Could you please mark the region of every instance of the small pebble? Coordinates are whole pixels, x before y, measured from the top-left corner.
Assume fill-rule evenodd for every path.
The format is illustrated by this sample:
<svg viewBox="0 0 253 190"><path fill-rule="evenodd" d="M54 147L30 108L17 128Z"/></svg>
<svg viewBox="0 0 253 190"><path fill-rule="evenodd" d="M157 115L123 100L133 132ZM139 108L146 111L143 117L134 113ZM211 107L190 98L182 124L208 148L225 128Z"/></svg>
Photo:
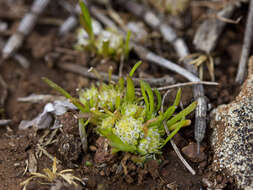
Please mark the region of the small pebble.
<svg viewBox="0 0 253 190"><path fill-rule="evenodd" d="M90 145L89 148L92 152L96 152L97 148L96 146L92 145Z"/></svg>
<svg viewBox="0 0 253 190"><path fill-rule="evenodd" d="M99 172L101 176L105 176L105 172L103 170Z"/></svg>
<svg viewBox="0 0 253 190"><path fill-rule="evenodd" d="M204 147L202 146L200 147L200 151L198 155L197 150L197 145L198 144L190 142L192 143L190 143L186 146L182 148L182 152L193 162L199 162L204 161L207 157L205 153L204 152Z"/></svg>

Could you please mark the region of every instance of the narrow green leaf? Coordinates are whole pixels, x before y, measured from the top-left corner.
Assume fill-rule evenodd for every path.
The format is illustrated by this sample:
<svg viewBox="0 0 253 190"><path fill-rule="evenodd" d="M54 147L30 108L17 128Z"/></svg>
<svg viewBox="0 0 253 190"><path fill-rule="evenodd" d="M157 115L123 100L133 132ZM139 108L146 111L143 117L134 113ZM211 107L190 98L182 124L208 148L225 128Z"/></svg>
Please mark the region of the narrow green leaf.
<svg viewBox="0 0 253 190"><path fill-rule="evenodd" d="M49 79L45 77L42 77L42 80L45 82L51 87L60 93L68 99L71 99L72 97L70 94L61 87Z"/></svg>
<svg viewBox="0 0 253 190"><path fill-rule="evenodd" d="M171 131L176 129L177 128L177 124L179 123L176 123L171 126L167 128L169 129L167 130ZM191 120L186 120L187 121L183 127L189 126L191 124ZM182 119L184 120L186 119Z"/></svg>
<svg viewBox="0 0 253 190"><path fill-rule="evenodd" d="M130 50L130 46L129 43L130 45L131 31L128 31L126 36L124 50L124 55L126 59L128 58Z"/></svg>
<svg viewBox="0 0 253 190"><path fill-rule="evenodd" d="M126 100L129 102L133 102L135 99L135 89L133 81L131 77L127 77L127 85L126 96Z"/></svg>
<svg viewBox="0 0 253 190"><path fill-rule="evenodd" d="M179 122L178 122L176 126L176 129L171 132L167 137L163 143L160 148L161 148L165 146L170 139L171 141L171 138L173 138L183 126L188 125L189 120L184 120Z"/></svg>
<svg viewBox="0 0 253 190"><path fill-rule="evenodd" d="M125 90L124 89L124 85L125 81L123 77L120 77L118 82L117 85L118 89L121 91Z"/></svg>
<svg viewBox="0 0 253 190"><path fill-rule="evenodd" d="M197 104L197 102L194 102L191 104L183 110L170 119L167 123L168 127L172 126L174 124L178 121L185 117L186 116L190 113L196 108Z"/></svg>
<svg viewBox="0 0 253 190"><path fill-rule="evenodd" d="M163 115L163 119L166 120L167 120L172 116L176 109L176 106L170 106Z"/></svg>
<svg viewBox="0 0 253 190"><path fill-rule="evenodd" d="M118 149L118 150L126 152L133 152L131 153L135 152L136 148L136 147L122 142L120 138L114 134L113 133L111 130L111 129L106 128L100 129L102 128L98 128L98 132L102 135L106 137L110 142L111 146L116 150Z"/></svg>
<svg viewBox="0 0 253 190"><path fill-rule="evenodd" d="M156 88L154 91L157 98L157 102L156 111L157 112L160 110L161 106L162 98L160 93Z"/></svg>
<svg viewBox="0 0 253 190"><path fill-rule="evenodd" d="M138 61L131 70L129 74L130 77L132 77L137 68L142 64L142 61Z"/></svg>
<svg viewBox="0 0 253 190"><path fill-rule="evenodd" d="M117 110L120 108L121 98L122 97L118 96L116 98L115 106Z"/></svg>
<svg viewBox="0 0 253 190"><path fill-rule="evenodd" d="M182 91L180 87L177 92L177 94L173 104L173 106L178 106L180 102L181 96Z"/></svg>
<svg viewBox="0 0 253 190"><path fill-rule="evenodd" d="M149 120L150 118L151 120L152 114L154 111L154 95L151 88L149 84L143 81L141 81L141 87L142 85L146 95L146 91L148 96L149 107L147 115L147 119ZM145 101L145 96L144 99Z"/></svg>
<svg viewBox="0 0 253 190"><path fill-rule="evenodd" d="M102 50L101 54L106 57L110 55L109 48L110 41L108 40L103 40L102 45Z"/></svg>
<svg viewBox="0 0 253 190"><path fill-rule="evenodd" d="M84 112L89 112L88 108L86 108L82 103L81 105L80 101L73 97L66 91L61 87L52 81L45 77L42 77L42 80L46 83L51 87L60 93L72 102L81 112L86 113Z"/></svg>
<svg viewBox="0 0 253 190"><path fill-rule="evenodd" d="M149 106L150 108L148 97L146 93L145 86L145 85L143 81L140 81L140 85L142 94L146 107L146 114L144 115L148 115L149 111Z"/></svg>
<svg viewBox="0 0 253 190"><path fill-rule="evenodd" d="M79 0L79 4L81 9L82 14L80 18L81 24L83 24L84 28L88 34L90 38L90 39L93 43L94 39L94 35L92 25L92 19L91 19L89 11L87 7L83 1L81 0Z"/></svg>

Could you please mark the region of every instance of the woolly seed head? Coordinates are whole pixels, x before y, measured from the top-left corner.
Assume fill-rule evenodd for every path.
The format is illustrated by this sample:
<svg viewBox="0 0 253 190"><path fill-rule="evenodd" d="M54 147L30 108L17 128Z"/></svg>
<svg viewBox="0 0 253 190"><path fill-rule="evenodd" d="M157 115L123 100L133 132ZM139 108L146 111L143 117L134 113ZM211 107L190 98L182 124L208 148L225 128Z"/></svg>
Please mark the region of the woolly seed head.
<svg viewBox="0 0 253 190"><path fill-rule="evenodd" d="M159 132L156 128L150 128L149 127L147 136L140 140L138 148L139 153L143 155L157 153L159 153L159 148L161 144L161 136Z"/></svg>
<svg viewBox="0 0 253 190"><path fill-rule="evenodd" d="M90 88L86 89L80 93L80 97L79 95L81 103L85 105L86 105L88 102L91 107L95 107L97 105L98 99L98 95L99 93L96 87L94 85Z"/></svg>
<svg viewBox="0 0 253 190"><path fill-rule="evenodd" d="M114 110L112 110L114 106L115 106L117 96L119 96L121 95L120 91L116 90L117 89L113 86L111 85L102 84L102 85L99 91L99 95L98 96L99 100L98 104L100 108L107 108L111 109L112 112Z"/></svg>
<svg viewBox="0 0 253 190"><path fill-rule="evenodd" d="M142 128L142 123L141 121L129 116L123 116L120 120L116 122L115 127L113 130L114 133L125 143L132 145L137 145L138 143L139 138L141 138L144 136Z"/></svg>

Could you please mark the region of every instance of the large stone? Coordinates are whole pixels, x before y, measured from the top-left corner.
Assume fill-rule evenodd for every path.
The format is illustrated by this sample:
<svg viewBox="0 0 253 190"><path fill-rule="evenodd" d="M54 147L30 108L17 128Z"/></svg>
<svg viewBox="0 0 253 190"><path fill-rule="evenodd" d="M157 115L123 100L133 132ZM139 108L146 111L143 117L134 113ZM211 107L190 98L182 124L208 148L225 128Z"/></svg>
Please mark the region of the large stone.
<svg viewBox="0 0 253 190"><path fill-rule="evenodd" d="M211 137L211 144L214 151L214 155L213 168L216 171L221 171L225 173L225 174L234 178L237 184L238 188L241 188L247 190L253 189L253 56L249 59L248 77L244 83L241 90L239 94L234 101L227 105L221 105L216 109L212 111L211 116L211 127L213 130Z"/></svg>

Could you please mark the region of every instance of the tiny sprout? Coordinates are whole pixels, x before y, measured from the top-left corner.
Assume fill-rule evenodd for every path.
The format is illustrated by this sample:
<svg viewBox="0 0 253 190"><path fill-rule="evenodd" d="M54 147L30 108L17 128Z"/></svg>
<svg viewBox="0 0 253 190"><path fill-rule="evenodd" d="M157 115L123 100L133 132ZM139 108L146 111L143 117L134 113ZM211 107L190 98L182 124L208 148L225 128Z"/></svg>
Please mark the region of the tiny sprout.
<svg viewBox="0 0 253 190"><path fill-rule="evenodd" d="M86 167L87 165L88 167L93 165L92 162L88 161L86 161L85 163Z"/></svg>
<svg viewBox="0 0 253 190"><path fill-rule="evenodd" d="M142 81L140 83L142 96L140 97L135 94L135 88L132 79L132 77L137 68L140 66L141 62L138 62L132 69L126 79L126 87L124 86L125 82L123 78L120 79L117 84L109 84L101 83L97 86L93 85L89 88L82 90L79 96L80 100L79 104L85 109L79 110L84 113L89 113L89 117L85 125L87 128L93 126L98 134L105 137L109 140L114 152L122 151L125 152L129 152L146 157L149 155L157 154L161 153L162 147L183 127L190 125L191 121L184 118L194 110L197 104L198 103L194 102L177 114L173 115L179 104L181 96L181 89L178 90L174 103L163 112L161 109L161 94L156 90L153 92L149 84ZM65 94L65 96L71 100L75 99L68 94L52 82L44 79L48 84L60 92ZM163 126L163 122L166 122L169 130L172 132L167 137ZM78 101L74 101L75 104Z"/></svg>

